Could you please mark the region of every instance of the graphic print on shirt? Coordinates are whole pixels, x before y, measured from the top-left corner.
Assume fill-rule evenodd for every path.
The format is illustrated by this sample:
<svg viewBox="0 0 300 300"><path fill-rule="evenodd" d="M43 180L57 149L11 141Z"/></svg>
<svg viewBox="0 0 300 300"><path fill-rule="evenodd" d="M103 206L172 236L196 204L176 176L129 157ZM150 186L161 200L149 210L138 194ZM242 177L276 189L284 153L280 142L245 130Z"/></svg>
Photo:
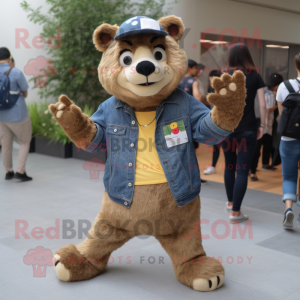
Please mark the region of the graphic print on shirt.
<svg viewBox="0 0 300 300"><path fill-rule="evenodd" d="M181 121L171 123L170 125L167 125L163 127L164 134L168 149L169 148L182 144L189 142L188 141L188 139L184 123L181 119Z"/></svg>

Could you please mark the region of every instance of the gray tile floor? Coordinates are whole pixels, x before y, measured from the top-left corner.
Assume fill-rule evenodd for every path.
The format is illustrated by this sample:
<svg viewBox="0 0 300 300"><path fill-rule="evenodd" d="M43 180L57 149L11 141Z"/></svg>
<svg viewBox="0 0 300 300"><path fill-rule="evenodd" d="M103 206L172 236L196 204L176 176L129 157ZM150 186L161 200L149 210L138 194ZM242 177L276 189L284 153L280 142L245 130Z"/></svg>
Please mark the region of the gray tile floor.
<svg viewBox="0 0 300 300"><path fill-rule="evenodd" d="M227 224L227 232L221 223L228 220L224 208L226 197L224 186L219 183L210 182L202 188L201 194L202 207L201 218L209 220L209 224L202 226L203 234L210 236L202 242L208 255L222 258L226 273L224 286L219 290L209 293L198 293L178 283L174 276L171 261L155 238L145 236L133 239L111 255L112 259L105 273L91 280L74 283L65 283L58 280L52 267L46 267L46 277L33 277L33 266L24 264L23 259L28 250L41 246L53 252L68 243L76 244L82 240L78 228L81 219L92 222L100 209L103 190L102 173L98 179L90 179L89 171L83 169L83 161L72 159L61 159L35 154L29 154L27 168L28 174L34 177L33 182L21 183L14 181L3 181L5 171L0 167L0 283L0 299L151 299L237 299L284 299L295 300L300 298L300 229L295 222L293 230L286 231L281 227L284 207L279 195L252 190L248 190L244 202L243 211L250 216L249 227L243 239L239 233L235 234L236 227ZM50 239L42 235L41 239L34 239L30 231L37 226L44 230L55 225L56 218L60 221L59 239ZM72 239L62 236L62 223L68 219L74 222L77 237ZM29 238L25 239L21 234L19 239L15 234L17 220L23 220L28 226L26 232ZM17 153L15 148L14 160L16 163ZM160 257L164 262L159 264ZM249 235L252 229L253 236Z"/></svg>

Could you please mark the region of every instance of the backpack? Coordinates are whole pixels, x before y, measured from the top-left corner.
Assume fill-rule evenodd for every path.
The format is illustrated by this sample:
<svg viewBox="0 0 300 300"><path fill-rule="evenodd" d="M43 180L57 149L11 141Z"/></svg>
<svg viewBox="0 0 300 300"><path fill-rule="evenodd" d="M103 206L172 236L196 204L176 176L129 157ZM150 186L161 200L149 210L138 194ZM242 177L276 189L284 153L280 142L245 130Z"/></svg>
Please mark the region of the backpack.
<svg viewBox="0 0 300 300"><path fill-rule="evenodd" d="M283 108L278 127L278 133L282 136L284 136L300 140L300 90L297 92L294 90L289 80L283 82L290 93L282 103ZM296 79L299 83L300 85L300 81Z"/></svg>
<svg viewBox="0 0 300 300"><path fill-rule="evenodd" d="M12 66L6 73L2 74L0 74L0 110L4 110L9 109L13 107L17 101L19 97L20 92L11 92L10 89L10 83L8 75L12 69Z"/></svg>

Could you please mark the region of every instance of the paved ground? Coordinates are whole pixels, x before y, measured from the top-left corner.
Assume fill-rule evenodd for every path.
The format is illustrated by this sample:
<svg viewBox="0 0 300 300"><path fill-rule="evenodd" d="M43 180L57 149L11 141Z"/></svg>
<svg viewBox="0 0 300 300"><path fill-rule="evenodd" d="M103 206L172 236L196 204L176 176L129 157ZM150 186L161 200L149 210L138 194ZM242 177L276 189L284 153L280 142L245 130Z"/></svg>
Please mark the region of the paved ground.
<svg viewBox="0 0 300 300"><path fill-rule="evenodd" d="M187 288L176 281L170 260L155 238L145 236L133 239L111 255L112 259L105 273L91 280L74 283L66 283L58 280L52 267L46 267L46 277L33 277L33 265L26 265L23 260L28 250L41 246L53 252L68 243L76 244L82 240L78 227L80 220L88 220L92 222L100 209L103 190L102 173L99 179L90 179L89 171L83 169L83 161L72 159L61 159L30 153L27 166L28 174L34 177L33 182L21 183L13 181L4 181L4 169L0 166L0 267L0 299L131 299L231 299L283 299L294 300L299 299L300 287L300 228L295 224L294 230L286 231L281 226L284 208L279 195L252 190L248 190L245 198L243 210L250 218L248 230L243 239L238 232L235 239L234 227L226 223L228 216L223 209L226 199L224 186L220 183L210 182L202 188L201 194L202 206L201 218L209 220L209 224L202 226L202 232L210 237L203 241L207 254L222 259L226 274L224 286L219 290L208 293L200 293ZM32 228L37 226L44 230L55 225L55 219L59 219L59 239L50 239L41 234L41 239L34 238L31 233ZM63 224L67 219L74 222L77 237L71 239L63 236ZM16 236L16 220L23 220L27 228L28 239ZM159 264L159 257L163 257L163 263ZM16 162L16 149L13 156ZM252 228L253 236L249 235Z"/></svg>

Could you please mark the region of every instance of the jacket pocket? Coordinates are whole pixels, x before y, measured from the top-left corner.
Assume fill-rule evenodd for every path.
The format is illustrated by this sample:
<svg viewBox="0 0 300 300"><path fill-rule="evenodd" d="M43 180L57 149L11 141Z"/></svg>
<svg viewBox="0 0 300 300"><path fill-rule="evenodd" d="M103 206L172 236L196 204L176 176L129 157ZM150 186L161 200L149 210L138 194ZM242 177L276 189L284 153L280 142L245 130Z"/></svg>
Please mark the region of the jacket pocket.
<svg viewBox="0 0 300 300"><path fill-rule="evenodd" d="M111 125L106 127L106 132L108 133L109 141L109 149L111 152L115 152L120 150L122 143L122 139L126 133L126 127L118 126Z"/></svg>

